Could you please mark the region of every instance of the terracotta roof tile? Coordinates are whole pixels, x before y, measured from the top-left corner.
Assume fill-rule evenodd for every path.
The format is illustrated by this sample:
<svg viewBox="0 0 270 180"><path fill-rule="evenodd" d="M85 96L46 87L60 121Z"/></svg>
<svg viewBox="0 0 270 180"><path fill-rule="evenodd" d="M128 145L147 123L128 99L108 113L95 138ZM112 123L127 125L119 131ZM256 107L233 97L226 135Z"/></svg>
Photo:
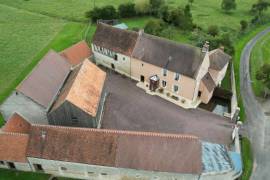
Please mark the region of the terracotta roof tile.
<svg viewBox="0 0 270 180"><path fill-rule="evenodd" d="M70 64L74 66L79 64L87 58L89 58L91 56L92 52L88 45L85 41L81 41L76 44L62 51L60 54L61 55L66 58L66 59Z"/></svg>
<svg viewBox="0 0 270 180"><path fill-rule="evenodd" d="M29 132L31 125L28 121L26 121L23 117L16 113L14 113L8 120L7 122L2 129L2 131L6 132L21 133L25 134L29 133Z"/></svg>
<svg viewBox="0 0 270 180"><path fill-rule="evenodd" d="M19 162L27 162L26 155L26 151L28 143L29 137L29 136L25 134L11 133L0 133L0 159L4 161Z"/></svg>
<svg viewBox="0 0 270 180"><path fill-rule="evenodd" d="M70 70L70 66L62 56L51 50L49 51L32 71L17 88L17 90L26 96L30 98L39 104L47 108L53 100L56 94L57 94Z"/></svg>
<svg viewBox="0 0 270 180"><path fill-rule="evenodd" d="M59 107L63 103L68 100L69 102L93 116L96 116L97 111L103 88L106 76L106 73L94 64L88 60L85 60L80 66L76 67L68 78L59 96L55 102L53 106L51 111L53 111Z"/></svg>
<svg viewBox="0 0 270 180"><path fill-rule="evenodd" d="M188 173L199 174L202 168L201 159L201 144L198 138L194 136L184 135L136 132L109 130L82 128L63 127L43 125L33 125L31 132L29 146L27 156L39 158L64 161L116 167L165 172Z"/></svg>
<svg viewBox="0 0 270 180"><path fill-rule="evenodd" d="M93 44L100 46L115 52L123 54L129 56L132 54L134 48L138 37L138 33L134 31L124 30L117 28L102 23L98 23L96 31L93 37Z"/></svg>

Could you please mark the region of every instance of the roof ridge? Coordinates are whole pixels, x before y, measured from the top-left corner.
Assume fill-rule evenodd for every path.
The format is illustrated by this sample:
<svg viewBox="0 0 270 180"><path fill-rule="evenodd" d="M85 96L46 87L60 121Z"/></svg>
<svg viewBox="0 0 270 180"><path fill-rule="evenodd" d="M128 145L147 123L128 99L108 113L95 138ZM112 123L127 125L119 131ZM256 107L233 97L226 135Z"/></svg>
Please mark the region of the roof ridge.
<svg viewBox="0 0 270 180"><path fill-rule="evenodd" d="M0 135L5 135L18 136L29 136L29 134L20 133L10 132L6 132L2 131L1 130Z"/></svg>
<svg viewBox="0 0 270 180"><path fill-rule="evenodd" d="M86 128L74 127L56 126L52 125L48 125L32 124L33 127L44 127L61 129L72 130L80 130L84 131L97 132L107 134L117 134L126 135L141 136L145 136L156 137L165 138L180 139L199 140L199 139L197 136L185 134L178 134L166 133L148 132L133 131L119 130L102 129Z"/></svg>
<svg viewBox="0 0 270 180"><path fill-rule="evenodd" d="M132 30L124 29L117 28L102 22L99 22L98 25L100 25L105 26L110 28L119 30L119 31L131 33L138 34L138 32Z"/></svg>

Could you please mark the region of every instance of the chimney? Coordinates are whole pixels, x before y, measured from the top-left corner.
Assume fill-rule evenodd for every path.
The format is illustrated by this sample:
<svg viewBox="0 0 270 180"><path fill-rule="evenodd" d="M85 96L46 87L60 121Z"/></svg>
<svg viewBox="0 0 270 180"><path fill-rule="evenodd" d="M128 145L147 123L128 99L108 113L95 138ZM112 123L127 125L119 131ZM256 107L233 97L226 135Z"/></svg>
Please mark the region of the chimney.
<svg viewBox="0 0 270 180"><path fill-rule="evenodd" d="M140 36L144 33L144 29L140 29L139 32L139 36Z"/></svg>
<svg viewBox="0 0 270 180"><path fill-rule="evenodd" d="M220 46L219 49L224 52L224 46Z"/></svg>
<svg viewBox="0 0 270 180"><path fill-rule="evenodd" d="M42 140L45 140L46 136L46 131L42 130L41 132L41 136Z"/></svg>
<svg viewBox="0 0 270 180"><path fill-rule="evenodd" d="M202 51L204 53L205 53L209 51L209 42L207 40L203 46Z"/></svg>

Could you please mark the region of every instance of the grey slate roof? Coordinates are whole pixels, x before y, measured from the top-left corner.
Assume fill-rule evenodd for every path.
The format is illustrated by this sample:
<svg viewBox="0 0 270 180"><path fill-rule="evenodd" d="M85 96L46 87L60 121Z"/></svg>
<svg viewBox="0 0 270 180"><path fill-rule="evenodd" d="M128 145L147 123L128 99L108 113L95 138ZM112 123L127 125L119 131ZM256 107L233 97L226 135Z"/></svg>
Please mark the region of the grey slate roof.
<svg viewBox="0 0 270 180"><path fill-rule="evenodd" d="M202 79L202 81L206 87L209 92L211 92L215 89L216 85L209 72L208 71Z"/></svg>
<svg viewBox="0 0 270 180"><path fill-rule="evenodd" d="M201 52L201 49L191 46L178 43L154 36L147 34L143 33L138 39L138 41L133 52L132 57L160 67L165 68L173 72L176 72L189 77L195 78L202 62L206 54Z"/></svg>
<svg viewBox="0 0 270 180"><path fill-rule="evenodd" d="M26 96L30 98L47 109L48 107L61 87L70 71L70 66L66 60L60 55L54 51L50 50L43 58L39 63L17 88L17 90Z"/></svg>
<svg viewBox="0 0 270 180"><path fill-rule="evenodd" d="M124 30L107 25L107 24L100 23L97 25L97 29L93 37L93 44L100 46L115 52L123 54L129 56L131 55L135 45L138 37L138 33L134 31Z"/></svg>
<svg viewBox="0 0 270 180"><path fill-rule="evenodd" d="M210 68L215 70L219 70L219 71L223 69L226 64L231 60L231 56L230 56L224 52L222 52L224 51L220 49L216 49L212 51L209 54L210 64Z"/></svg>

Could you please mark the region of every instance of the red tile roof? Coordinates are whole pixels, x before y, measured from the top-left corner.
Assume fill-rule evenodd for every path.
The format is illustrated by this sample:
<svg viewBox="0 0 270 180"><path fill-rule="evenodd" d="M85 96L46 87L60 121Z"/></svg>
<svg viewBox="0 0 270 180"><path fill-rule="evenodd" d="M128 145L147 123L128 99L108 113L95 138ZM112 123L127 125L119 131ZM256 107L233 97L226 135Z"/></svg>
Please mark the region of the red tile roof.
<svg viewBox="0 0 270 180"><path fill-rule="evenodd" d="M4 132L0 133L0 160L6 161L17 162L27 162L26 155L26 151L28 143L29 137L27 134L9 133L2 133Z"/></svg>
<svg viewBox="0 0 270 180"><path fill-rule="evenodd" d="M88 60L85 60L81 65L74 69L68 78L59 96L55 102L53 106L51 111L53 111L63 104L65 101L69 101L71 103L94 117L95 117L97 112L99 103L101 96L106 76L106 73L94 64Z"/></svg>
<svg viewBox="0 0 270 180"><path fill-rule="evenodd" d="M61 55L66 58L69 63L74 66L79 64L87 58L89 58L91 56L92 52L88 45L85 41L81 41L76 44L62 51L60 54Z"/></svg>
<svg viewBox="0 0 270 180"><path fill-rule="evenodd" d="M185 173L199 174L202 170L201 157L201 144L198 138L193 136L185 135L151 133L120 131L82 128L76 128L42 125L33 125L31 130L27 156L32 157L55 160L81 163L105 166L128 168L143 170L166 172Z"/></svg>
<svg viewBox="0 0 270 180"><path fill-rule="evenodd" d="M8 120L7 122L2 129L2 131L6 132L21 133L25 134L29 133L29 132L31 125L28 121L26 121L23 117L16 113L14 113Z"/></svg>
<svg viewBox="0 0 270 180"><path fill-rule="evenodd" d="M47 108L53 100L55 96L58 92L70 71L70 66L62 56L51 50L44 57L28 76L24 80L17 88L17 90L26 96L30 98L39 104Z"/></svg>

